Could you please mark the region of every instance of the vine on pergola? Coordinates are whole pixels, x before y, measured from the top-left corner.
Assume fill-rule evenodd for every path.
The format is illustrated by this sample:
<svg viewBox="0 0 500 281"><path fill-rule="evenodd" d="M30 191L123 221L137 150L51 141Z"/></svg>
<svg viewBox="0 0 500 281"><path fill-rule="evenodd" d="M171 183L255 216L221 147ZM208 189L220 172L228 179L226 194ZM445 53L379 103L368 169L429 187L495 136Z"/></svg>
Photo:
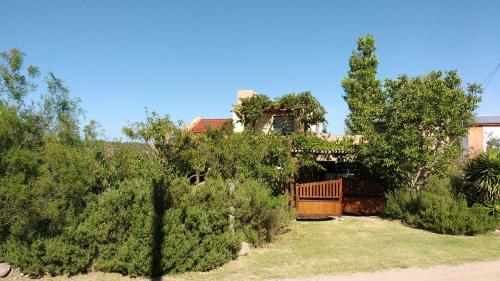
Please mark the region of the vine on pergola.
<svg viewBox="0 0 500 281"><path fill-rule="evenodd" d="M277 111L286 113L293 117L297 122L301 124L305 132L309 130L313 125L321 123L326 123L326 110L312 94L309 90L304 92L287 94L272 101L268 96L262 94L258 94L248 98L242 99L242 104L234 110L240 121L239 122L244 125L245 129L255 130L258 120L261 119L266 111Z"/></svg>

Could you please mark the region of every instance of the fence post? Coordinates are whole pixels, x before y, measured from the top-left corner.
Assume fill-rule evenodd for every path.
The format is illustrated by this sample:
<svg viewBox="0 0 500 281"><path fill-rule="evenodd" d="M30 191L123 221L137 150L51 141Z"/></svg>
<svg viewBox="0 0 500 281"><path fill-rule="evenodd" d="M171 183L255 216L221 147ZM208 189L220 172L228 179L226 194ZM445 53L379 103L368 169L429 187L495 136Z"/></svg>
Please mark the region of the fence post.
<svg viewBox="0 0 500 281"><path fill-rule="evenodd" d="M340 217L342 217L344 207L343 206L343 180L344 179L340 178L340 201L339 199L340 203Z"/></svg>

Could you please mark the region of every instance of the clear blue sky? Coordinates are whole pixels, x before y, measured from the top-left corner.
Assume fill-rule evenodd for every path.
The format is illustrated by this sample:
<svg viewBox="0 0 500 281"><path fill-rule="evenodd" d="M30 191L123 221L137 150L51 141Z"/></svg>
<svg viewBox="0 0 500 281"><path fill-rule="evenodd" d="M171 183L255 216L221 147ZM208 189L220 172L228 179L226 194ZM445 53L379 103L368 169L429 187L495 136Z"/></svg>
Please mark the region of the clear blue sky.
<svg viewBox="0 0 500 281"><path fill-rule="evenodd" d="M399 74L419 75L432 70L458 69L465 82L483 81L500 60L500 1L235 1L26 1L0 0L0 49L19 48L27 54L27 63L39 65L42 71L52 71L62 78L71 89L74 96L79 96L86 111L86 121L93 119L98 121L106 131L107 138L122 138L121 127L145 117L145 108L170 115L175 120L191 121L196 115L208 118L230 117L231 105L235 102L237 89L252 89L273 97L292 92L310 90L328 110L329 132L343 134L347 108L341 97L340 81L347 73L347 61L358 37L369 32L376 37L379 57L379 78L394 78ZM478 114L500 114L500 72L486 90Z"/></svg>

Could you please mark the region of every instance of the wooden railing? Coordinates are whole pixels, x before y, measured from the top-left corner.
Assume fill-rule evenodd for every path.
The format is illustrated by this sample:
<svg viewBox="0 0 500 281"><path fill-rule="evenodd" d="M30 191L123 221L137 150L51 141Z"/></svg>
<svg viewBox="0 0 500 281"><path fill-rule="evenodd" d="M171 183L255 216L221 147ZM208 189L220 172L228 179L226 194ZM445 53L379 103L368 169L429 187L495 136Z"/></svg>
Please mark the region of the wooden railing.
<svg viewBox="0 0 500 281"><path fill-rule="evenodd" d="M338 180L330 180L300 184L296 184L295 189L295 206L298 217L306 218L315 217L321 217L342 216L342 179Z"/></svg>
<svg viewBox="0 0 500 281"><path fill-rule="evenodd" d="M314 182L301 184L296 184L296 199L300 200L301 199L342 199L342 178L337 180L331 180L318 182Z"/></svg>

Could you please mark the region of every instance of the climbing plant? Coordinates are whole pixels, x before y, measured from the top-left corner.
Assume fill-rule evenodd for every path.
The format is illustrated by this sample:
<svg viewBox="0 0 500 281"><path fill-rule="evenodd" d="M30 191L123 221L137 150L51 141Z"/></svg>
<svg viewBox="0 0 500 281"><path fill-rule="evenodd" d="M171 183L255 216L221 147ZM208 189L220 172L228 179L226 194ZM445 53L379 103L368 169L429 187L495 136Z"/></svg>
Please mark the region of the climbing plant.
<svg viewBox="0 0 500 281"><path fill-rule="evenodd" d="M266 95L260 94L242 100L242 104L237 108L234 111L240 120L240 123L243 124L246 129L255 129L257 123L264 115L265 111L278 111L289 114L300 124L303 131L306 132L310 130L311 126L322 123L326 123L326 110L320 103L309 91L298 93L293 93L285 95L274 100L269 99Z"/></svg>
<svg viewBox="0 0 500 281"><path fill-rule="evenodd" d="M323 106L319 102L309 91L299 93L295 94L295 93L285 95L275 100L272 105L274 107L278 107L278 108L291 111L292 116L294 116L298 122L302 125L303 131L307 131L314 125L327 122L325 116L327 112Z"/></svg>
<svg viewBox="0 0 500 281"><path fill-rule="evenodd" d="M235 113L239 119L241 124L243 124L246 130L254 130L257 124L258 120L264 116L264 112L265 108L268 108L271 104L271 100L265 95L261 94L257 94L249 98L242 99L242 103L239 107L234 110L234 114Z"/></svg>

